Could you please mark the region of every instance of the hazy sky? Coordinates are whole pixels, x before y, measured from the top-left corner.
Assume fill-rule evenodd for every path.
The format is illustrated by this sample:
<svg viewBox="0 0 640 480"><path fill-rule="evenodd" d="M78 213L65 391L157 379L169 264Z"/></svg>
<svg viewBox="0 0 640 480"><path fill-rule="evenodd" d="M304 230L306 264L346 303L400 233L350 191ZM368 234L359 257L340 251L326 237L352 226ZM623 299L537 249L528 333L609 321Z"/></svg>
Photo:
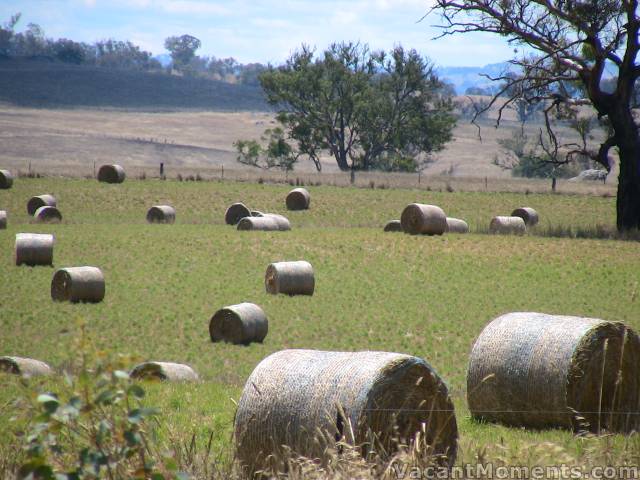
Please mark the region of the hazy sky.
<svg viewBox="0 0 640 480"><path fill-rule="evenodd" d="M242 62L281 62L302 43L323 48L333 41L358 40L368 43L374 48L388 49L398 43L417 50L442 66L477 66L504 61L512 57L512 49L500 38L488 35L460 36L437 40L431 40L439 31L431 26L439 22L437 16L431 16L418 23L429 7L429 0L356 0L349 1L327 0L285 0L281 1L251 0L0 0L0 23L4 23L13 13L22 12L23 17L17 29L22 31L29 22L40 24L48 37L62 37L89 42L109 38L129 40L156 54L165 53L163 45L165 37L187 33L198 37L203 43L198 55L231 56Z"/></svg>

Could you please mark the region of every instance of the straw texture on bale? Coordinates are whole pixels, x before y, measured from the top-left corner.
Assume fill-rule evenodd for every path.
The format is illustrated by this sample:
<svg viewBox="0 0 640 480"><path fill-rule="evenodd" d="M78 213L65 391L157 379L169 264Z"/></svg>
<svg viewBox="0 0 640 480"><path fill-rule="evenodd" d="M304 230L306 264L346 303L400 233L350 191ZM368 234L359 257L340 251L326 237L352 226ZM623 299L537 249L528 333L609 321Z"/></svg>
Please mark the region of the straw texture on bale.
<svg viewBox="0 0 640 480"><path fill-rule="evenodd" d="M535 209L528 207L523 207L515 209L512 213L511 216L519 217L523 219L527 227L531 227L536 225L539 221L539 216Z"/></svg>
<svg viewBox="0 0 640 480"><path fill-rule="evenodd" d="M446 232L453 233L457 233L462 234L469 233L469 227L466 221L459 219L451 217L446 217L447 228Z"/></svg>
<svg viewBox="0 0 640 480"><path fill-rule="evenodd" d="M4 372L27 377L46 375L51 375L53 372L50 366L42 361L26 358L11 356L0 357L0 372Z"/></svg>
<svg viewBox="0 0 640 480"><path fill-rule="evenodd" d="M237 227L238 230L250 230L273 231L287 231L291 228L288 219L280 215L274 214L264 214L260 217L246 217L241 219Z"/></svg>
<svg viewBox="0 0 640 480"><path fill-rule="evenodd" d="M313 295L315 284L314 273L312 265L306 261L292 261L288 262L281 262L271 263L267 268L265 276L265 281L266 293L275 294L281 293L291 295Z"/></svg>
<svg viewBox="0 0 640 480"><path fill-rule="evenodd" d="M225 220L226 224L231 225L236 225L243 218L252 216L251 210L242 203L234 203L226 210L225 215Z"/></svg>
<svg viewBox="0 0 640 480"><path fill-rule="evenodd" d="M13 176L8 170L0 169L0 189L8 189L12 187L13 181Z"/></svg>
<svg viewBox="0 0 640 480"><path fill-rule="evenodd" d="M225 307L217 311L210 320L209 329L211 341L216 342L223 341L228 343L248 345L253 342L262 342L266 336L268 331L268 320L263 310L257 305L247 302L239 304Z"/></svg>
<svg viewBox="0 0 640 480"><path fill-rule="evenodd" d="M289 192L286 198L286 205L288 210L304 210L309 209L310 205L310 194L307 189L303 188L295 188Z"/></svg>
<svg viewBox="0 0 640 480"><path fill-rule="evenodd" d="M115 164L109 165L102 165L99 169L97 177L98 181L112 184L121 183L125 181L126 176L124 168L122 166Z"/></svg>
<svg viewBox="0 0 640 480"><path fill-rule="evenodd" d="M175 222L175 218L176 212L174 207L167 205L157 205L150 208L147 213L146 218L148 223L155 223L172 224Z"/></svg>
<svg viewBox="0 0 640 480"><path fill-rule="evenodd" d="M154 379L175 382L194 382L199 380L199 376L189 365L167 362L157 362L151 361L142 363L134 367L130 373L130 377L137 379Z"/></svg>
<svg viewBox="0 0 640 480"><path fill-rule="evenodd" d="M526 312L517 312L500 316L487 325L476 341L471 352L467 381L468 402L471 413L476 417L509 425L540 428L559 427L597 432L602 429L615 432L629 432L640 428L640 377L637 372L640 361L640 340L637 334L621 323L597 319Z"/></svg>
<svg viewBox="0 0 640 480"><path fill-rule="evenodd" d="M414 203L406 206L401 215L401 222L404 232L411 234L442 235L447 230L446 214L440 207L432 205Z"/></svg>
<svg viewBox="0 0 640 480"><path fill-rule="evenodd" d="M384 232L402 232L403 230L402 224L400 220L392 220L388 222L387 223L384 228Z"/></svg>
<svg viewBox="0 0 640 480"><path fill-rule="evenodd" d="M7 212L3 210L0 210L0 230L2 229L6 229L7 227Z"/></svg>
<svg viewBox="0 0 640 480"><path fill-rule="evenodd" d="M105 281L103 273L99 268L90 266L85 266L81 267L71 267L58 269L53 276L51 286L51 296L53 300L58 301L85 302L100 302L104 299L105 293Z"/></svg>
<svg viewBox="0 0 640 480"><path fill-rule="evenodd" d="M430 365L420 358L402 354L381 352L328 352L308 350L284 350L268 356L256 367L246 383L238 405L234 426L237 458L249 473L264 468L278 468L277 460L283 456L284 445L295 454L314 459L321 459L325 448L340 439L358 447L368 443L362 450L365 455L373 450L383 457L394 454L398 441L411 441L424 428L423 438L444 465L451 465L455 460L457 449L457 427L453 406L446 386Z"/></svg>
<svg viewBox="0 0 640 480"><path fill-rule="evenodd" d="M505 234L522 235L526 233L526 225L524 221L521 217L513 216L494 216L490 223L489 231L493 234Z"/></svg>
<svg viewBox="0 0 640 480"><path fill-rule="evenodd" d="M49 194L43 194L30 198L27 204L27 210L29 215L33 216L38 209L45 206L57 207L57 201L55 197Z"/></svg>
<svg viewBox="0 0 640 480"><path fill-rule="evenodd" d="M34 221L38 223L58 223L62 221L62 216L60 212L57 207L47 206L39 207L34 214Z"/></svg>
<svg viewBox="0 0 640 480"><path fill-rule="evenodd" d="M21 265L23 264L31 266L40 265L53 265L54 236L49 234L17 233L15 243L15 253L16 265Z"/></svg>

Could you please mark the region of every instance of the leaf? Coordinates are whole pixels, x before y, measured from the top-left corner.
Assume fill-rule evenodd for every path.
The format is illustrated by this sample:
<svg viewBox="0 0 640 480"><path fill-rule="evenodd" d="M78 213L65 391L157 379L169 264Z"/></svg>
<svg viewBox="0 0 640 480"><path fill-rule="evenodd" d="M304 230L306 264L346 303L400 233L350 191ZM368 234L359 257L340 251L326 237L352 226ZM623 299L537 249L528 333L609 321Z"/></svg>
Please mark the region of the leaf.
<svg viewBox="0 0 640 480"><path fill-rule="evenodd" d="M145 392L143 388L137 384L133 384L127 389L127 393L130 394L139 399L141 399L145 396Z"/></svg>
<svg viewBox="0 0 640 480"><path fill-rule="evenodd" d="M55 413L59 406L59 400L53 396L49 394L42 394L38 396L37 401L40 403L42 403L45 410L49 415Z"/></svg>

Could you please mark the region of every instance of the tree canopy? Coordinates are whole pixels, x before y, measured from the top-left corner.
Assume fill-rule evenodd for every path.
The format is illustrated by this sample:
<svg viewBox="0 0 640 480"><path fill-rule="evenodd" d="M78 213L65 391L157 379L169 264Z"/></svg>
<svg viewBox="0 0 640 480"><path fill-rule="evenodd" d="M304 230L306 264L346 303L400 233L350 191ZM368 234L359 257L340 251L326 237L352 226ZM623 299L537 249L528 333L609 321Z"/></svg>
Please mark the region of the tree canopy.
<svg viewBox="0 0 640 480"><path fill-rule="evenodd" d="M294 144L298 154L310 158L321 170L320 151L329 151L341 170L355 169L415 170L428 160L428 154L441 149L450 138L455 119L452 113L452 103L444 84L436 76L432 65L415 51L398 46L390 52L371 52L367 45L356 43L335 43L317 57L314 50L304 46L290 57L283 66L270 68L260 75L260 81L269 102L278 109L277 118Z"/></svg>

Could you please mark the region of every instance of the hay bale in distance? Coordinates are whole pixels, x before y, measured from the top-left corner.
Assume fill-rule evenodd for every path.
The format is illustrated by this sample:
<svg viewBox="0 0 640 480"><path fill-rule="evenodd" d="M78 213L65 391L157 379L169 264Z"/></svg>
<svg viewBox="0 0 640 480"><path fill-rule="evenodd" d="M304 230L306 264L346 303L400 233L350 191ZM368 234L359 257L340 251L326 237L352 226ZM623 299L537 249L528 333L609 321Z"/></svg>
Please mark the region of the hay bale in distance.
<svg viewBox="0 0 640 480"><path fill-rule="evenodd" d="M522 207L514 210L511 214L511 216L519 217L523 219L527 227L532 227L536 225L539 221L539 216L536 210L530 207Z"/></svg>
<svg viewBox="0 0 640 480"><path fill-rule="evenodd" d="M195 382L199 380L199 376L189 365L169 362L161 362L149 361L137 365L130 371L130 377L136 379L152 379L175 382Z"/></svg>
<svg viewBox="0 0 640 480"><path fill-rule="evenodd" d="M640 362L640 339L636 333L621 323L597 319L526 312L517 312L500 316L486 326L474 344L470 358L467 380L468 403L471 413L476 417L509 425L540 428L547 427L560 427L597 432L601 429L616 432L630 432L640 427L640 381L638 373Z"/></svg>
<svg viewBox="0 0 640 480"><path fill-rule="evenodd" d="M58 301L83 302L91 302L95 303L100 302L104 299L105 293L105 281L103 273L99 268L90 266L84 266L80 267L71 267L58 269L53 276L51 284L51 296L53 300Z"/></svg>
<svg viewBox="0 0 640 480"><path fill-rule="evenodd" d="M27 204L27 210L29 215L33 216L38 209L45 206L57 207L57 201L55 197L49 194L43 194L30 198Z"/></svg>
<svg viewBox="0 0 640 480"><path fill-rule="evenodd" d="M255 210L253 210L250 212L252 217L262 217L264 216L263 212Z"/></svg>
<svg viewBox="0 0 640 480"><path fill-rule="evenodd" d="M97 177L98 181L106 183L115 184L123 183L126 177L125 171L123 167L117 164L112 164L108 165L102 165L99 169Z"/></svg>
<svg viewBox="0 0 640 480"><path fill-rule="evenodd" d="M15 257L17 266L24 264L29 266L42 265L53 265L54 236L50 234L17 233L15 243Z"/></svg>
<svg viewBox="0 0 640 480"><path fill-rule="evenodd" d="M285 445L294 453L312 459L321 459L325 448L339 439L363 448L363 456L373 450L383 457L392 456L398 447L398 441L410 441L424 428L423 438L434 455L438 455L443 464L450 465L455 461L457 450L457 429L454 407L445 384L429 364L422 359L404 354L380 352L330 352L307 350L284 350L270 355L259 363L247 381L238 405L234 425L237 458L249 473L266 468L278 469L278 462L286 454Z"/></svg>
<svg viewBox="0 0 640 480"><path fill-rule="evenodd" d="M174 207L167 205L156 205L149 209L146 216L147 222L152 223L172 224L175 222L175 218L176 212Z"/></svg>
<svg viewBox="0 0 640 480"><path fill-rule="evenodd" d="M309 209L310 205L310 194L307 189L303 188L295 188L288 193L286 197L286 205L288 210L304 210Z"/></svg>
<svg viewBox="0 0 640 480"><path fill-rule="evenodd" d="M401 215L401 222L404 232L411 234L442 235L446 230L447 226L445 213L440 207L432 205L412 203L408 205L403 211Z"/></svg>
<svg viewBox="0 0 640 480"><path fill-rule="evenodd" d="M306 261L273 262L268 266L265 275L265 283L266 293L275 294L281 293L291 295L313 295L315 284L314 273L312 265Z"/></svg>
<svg viewBox="0 0 640 480"><path fill-rule="evenodd" d="M22 376L27 378L37 376L51 375L53 372L50 366L44 362L34 359L11 356L0 357L0 372L4 372Z"/></svg>
<svg viewBox="0 0 640 480"><path fill-rule="evenodd" d="M12 187L13 183L13 177L10 171L2 169L0 169L0 189L8 189Z"/></svg>
<svg viewBox="0 0 640 480"><path fill-rule="evenodd" d="M252 303L244 303L228 306L219 310L212 316L209 326L210 337L212 342L224 341L228 343L248 345L253 342L261 343L267 335L268 329L268 321L265 313L259 306Z"/></svg>
<svg viewBox="0 0 640 480"><path fill-rule="evenodd" d="M7 212L3 210L0 210L0 230L8 228L7 227Z"/></svg>
<svg viewBox="0 0 640 480"><path fill-rule="evenodd" d="M234 203L226 210L225 215L225 220L226 224L231 225L236 225L243 218L252 216L250 209L242 203Z"/></svg>
<svg viewBox="0 0 640 480"><path fill-rule="evenodd" d="M493 234L505 234L522 235L526 233L526 225L524 221L521 217L513 216L494 216L490 223L489 231Z"/></svg>
<svg viewBox="0 0 640 480"><path fill-rule="evenodd" d="M451 233L455 233L464 234L469 233L469 227L466 221L459 219L451 217L446 217L447 228L446 232Z"/></svg>
<svg viewBox="0 0 640 480"><path fill-rule="evenodd" d="M402 224L400 220L392 220L388 222L387 223L384 228L384 232L403 232L403 229Z"/></svg>
<svg viewBox="0 0 640 480"><path fill-rule="evenodd" d="M47 206L39 207L34 214L34 221L38 223L58 223L62 221L62 216L60 212L57 207Z"/></svg>
<svg viewBox="0 0 640 480"><path fill-rule="evenodd" d="M279 215L271 214L265 214L261 217L248 217L242 218L238 224L237 229L245 231L249 230L272 231L285 231L290 230L290 226L289 222L286 218Z"/></svg>

